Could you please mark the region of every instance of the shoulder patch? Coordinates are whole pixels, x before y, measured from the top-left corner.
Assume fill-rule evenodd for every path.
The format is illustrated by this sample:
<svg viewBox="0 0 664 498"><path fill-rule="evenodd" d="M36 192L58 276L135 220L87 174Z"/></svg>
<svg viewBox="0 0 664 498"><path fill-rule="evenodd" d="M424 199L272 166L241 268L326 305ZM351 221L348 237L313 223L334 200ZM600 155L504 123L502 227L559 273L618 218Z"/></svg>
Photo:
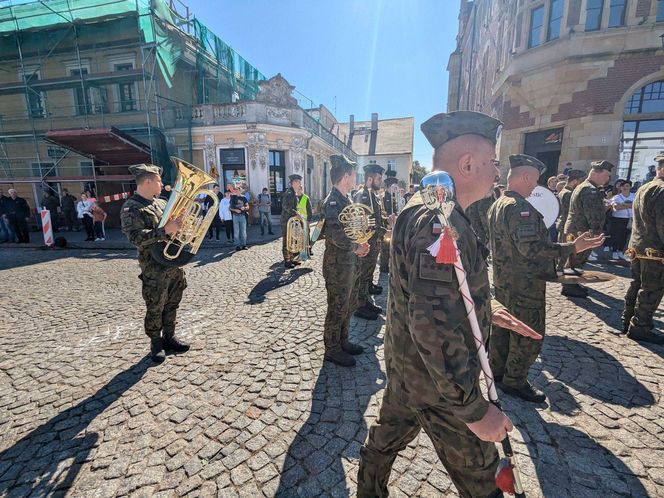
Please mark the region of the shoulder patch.
<svg viewBox="0 0 664 498"><path fill-rule="evenodd" d="M124 207L123 211L126 212L130 211L130 208L128 207Z"/></svg>
<svg viewBox="0 0 664 498"><path fill-rule="evenodd" d="M337 205L337 201L330 201L329 204L331 206L335 206Z"/></svg>
<svg viewBox="0 0 664 498"><path fill-rule="evenodd" d="M526 218L530 217L530 211L522 211L521 213L520 211L520 215L522 218Z"/></svg>

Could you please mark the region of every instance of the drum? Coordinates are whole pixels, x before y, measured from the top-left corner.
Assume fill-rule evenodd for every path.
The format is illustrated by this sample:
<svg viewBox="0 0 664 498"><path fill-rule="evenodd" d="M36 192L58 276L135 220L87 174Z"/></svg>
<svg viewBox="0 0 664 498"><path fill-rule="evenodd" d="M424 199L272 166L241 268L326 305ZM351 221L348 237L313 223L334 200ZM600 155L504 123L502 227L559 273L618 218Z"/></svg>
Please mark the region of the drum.
<svg viewBox="0 0 664 498"><path fill-rule="evenodd" d="M537 186L526 200L544 217L544 222L547 228L549 228L555 223L560 211L560 204L556 195L547 188L542 186Z"/></svg>

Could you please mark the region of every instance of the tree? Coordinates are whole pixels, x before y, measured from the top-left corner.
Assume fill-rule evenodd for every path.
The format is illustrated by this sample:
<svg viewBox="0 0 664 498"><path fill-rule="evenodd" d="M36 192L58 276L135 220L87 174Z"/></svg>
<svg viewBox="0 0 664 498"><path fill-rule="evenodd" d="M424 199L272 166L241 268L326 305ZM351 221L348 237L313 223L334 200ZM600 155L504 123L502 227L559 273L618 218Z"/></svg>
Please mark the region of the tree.
<svg viewBox="0 0 664 498"><path fill-rule="evenodd" d="M424 176L429 173L425 167L421 166L418 160L414 160L412 167L412 183L416 185L419 184Z"/></svg>

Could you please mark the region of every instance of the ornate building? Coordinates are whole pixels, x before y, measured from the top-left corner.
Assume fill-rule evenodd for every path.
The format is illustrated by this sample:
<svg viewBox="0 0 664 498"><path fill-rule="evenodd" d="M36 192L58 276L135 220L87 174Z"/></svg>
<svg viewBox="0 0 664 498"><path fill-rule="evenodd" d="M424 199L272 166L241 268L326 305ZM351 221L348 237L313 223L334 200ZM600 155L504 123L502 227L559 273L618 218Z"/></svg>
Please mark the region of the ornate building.
<svg viewBox="0 0 664 498"><path fill-rule="evenodd" d="M664 149L664 1L648 0L474 0L462 0L456 51L451 54L448 65L449 77L448 110L470 109L484 112L502 119L504 126L499 146L501 159L512 153L524 152L538 157L549 166L548 175L562 170L569 164L586 170L591 160L607 159L619 165L617 176L638 181L646 179L654 157Z"/></svg>

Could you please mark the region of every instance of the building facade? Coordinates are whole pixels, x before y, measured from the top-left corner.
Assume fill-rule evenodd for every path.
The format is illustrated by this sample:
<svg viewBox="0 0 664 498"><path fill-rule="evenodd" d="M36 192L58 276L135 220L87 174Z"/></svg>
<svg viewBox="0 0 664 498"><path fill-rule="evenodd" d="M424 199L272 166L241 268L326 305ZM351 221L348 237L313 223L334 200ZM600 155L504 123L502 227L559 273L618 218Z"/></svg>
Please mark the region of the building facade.
<svg viewBox="0 0 664 498"><path fill-rule="evenodd" d="M384 168L396 171L402 187L410 184L412 176L413 148L414 118L410 117L385 119L378 119L378 113L372 113L371 121L355 121L352 114L348 123L339 123L336 128L336 132L340 139L344 142L357 154L358 170L357 184L364 183L364 176L363 167L368 164L378 164Z"/></svg>
<svg viewBox="0 0 664 498"><path fill-rule="evenodd" d="M587 170L591 161L605 158L618 165L618 177L641 181L647 179L653 158L664 149L664 3L660 0L462 0L456 49L448 63L449 79L448 110L475 110L490 114L502 120L504 125L499 144L500 157L503 161L511 153L526 153L539 158L549 166L548 176L561 171L568 165Z"/></svg>

